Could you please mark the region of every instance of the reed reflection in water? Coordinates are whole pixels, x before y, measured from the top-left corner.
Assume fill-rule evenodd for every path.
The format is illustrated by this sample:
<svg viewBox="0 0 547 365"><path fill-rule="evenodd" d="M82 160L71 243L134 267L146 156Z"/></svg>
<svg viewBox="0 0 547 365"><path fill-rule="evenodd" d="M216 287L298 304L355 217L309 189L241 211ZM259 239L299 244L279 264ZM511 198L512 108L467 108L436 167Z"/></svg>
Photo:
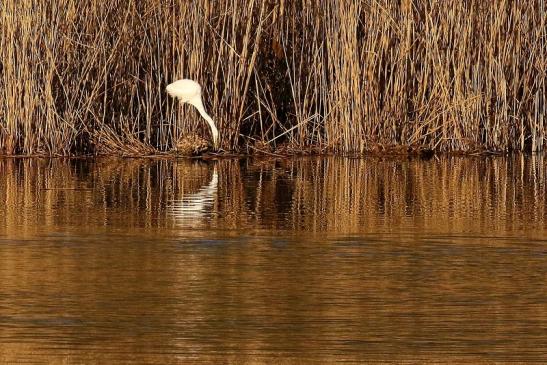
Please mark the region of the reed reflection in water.
<svg viewBox="0 0 547 365"><path fill-rule="evenodd" d="M0 160L0 362L163 363L279 363L397 361L440 362L515 361L546 362L547 334L547 244L545 162L540 155L488 158L441 158L428 160L324 158L320 159L188 161L152 160Z"/></svg>

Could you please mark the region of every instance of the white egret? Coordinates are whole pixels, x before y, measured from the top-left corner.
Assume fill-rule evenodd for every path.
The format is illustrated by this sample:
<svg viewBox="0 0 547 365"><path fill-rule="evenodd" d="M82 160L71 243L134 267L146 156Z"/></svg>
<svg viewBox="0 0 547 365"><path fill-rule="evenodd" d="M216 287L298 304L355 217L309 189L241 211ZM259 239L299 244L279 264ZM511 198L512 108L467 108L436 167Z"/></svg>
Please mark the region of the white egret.
<svg viewBox="0 0 547 365"><path fill-rule="evenodd" d="M214 148L217 149L219 144L219 132L213 120L206 112L203 105L201 95L201 86L195 81L188 79L180 79L166 86L166 91L170 96L178 98L181 102L193 105L210 126L212 135Z"/></svg>

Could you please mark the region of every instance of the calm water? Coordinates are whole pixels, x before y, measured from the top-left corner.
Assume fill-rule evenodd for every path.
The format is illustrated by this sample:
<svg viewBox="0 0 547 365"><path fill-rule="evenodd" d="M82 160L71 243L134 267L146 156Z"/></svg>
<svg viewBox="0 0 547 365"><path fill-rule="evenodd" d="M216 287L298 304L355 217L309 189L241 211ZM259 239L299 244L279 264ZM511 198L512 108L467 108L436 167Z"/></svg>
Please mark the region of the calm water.
<svg viewBox="0 0 547 365"><path fill-rule="evenodd" d="M441 158L428 160L364 159L227 160L215 161L121 160L0 160L0 363L118 364L132 362L142 364L209 363L365 363L375 361L420 363L547 362L547 244L546 161L540 156L521 156L506 158Z"/></svg>

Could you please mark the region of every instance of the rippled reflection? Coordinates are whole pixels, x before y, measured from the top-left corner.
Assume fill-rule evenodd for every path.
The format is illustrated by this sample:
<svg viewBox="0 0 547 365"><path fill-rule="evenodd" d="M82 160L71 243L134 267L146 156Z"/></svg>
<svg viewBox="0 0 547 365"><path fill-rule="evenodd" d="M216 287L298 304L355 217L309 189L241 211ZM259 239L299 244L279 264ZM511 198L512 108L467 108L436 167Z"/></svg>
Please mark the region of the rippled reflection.
<svg viewBox="0 0 547 365"><path fill-rule="evenodd" d="M19 235L68 225L98 227L173 228L180 224L222 228L279 229L284 230L340 234L401 230L456 231L463 233L474 230L501 232L525 230L527 234L543 233L545 226L545 163L542 156L518 156L509 158L443 158L434 160L352 159L328 158L324 159L219 161L113 160L90 161L80 160L0 160L0 198L5 204L0 207L0 232Z"/></svg>
<svg viewBox="0 0 547 365"><path fill-rule="evenodd" d="M547 290L546 166L542 155L487 158L377 159L310 158L289 160L71 160L17 159L0 161L0 363L310 363L393 361L462 363L524 361L547 363Z"/></svg>
<svg viewBox="0 0 547 365"><path fill-rule="evenodd" d="M196 227L202 225L206 219L210 219L214 204L217 198L218 186L218 174L216 165L215 164L210 179L207 184L201 187L197 192L184 194L180 199L171 201L169 202L170 212L176 222L183 226L192 227Z"/></svg>

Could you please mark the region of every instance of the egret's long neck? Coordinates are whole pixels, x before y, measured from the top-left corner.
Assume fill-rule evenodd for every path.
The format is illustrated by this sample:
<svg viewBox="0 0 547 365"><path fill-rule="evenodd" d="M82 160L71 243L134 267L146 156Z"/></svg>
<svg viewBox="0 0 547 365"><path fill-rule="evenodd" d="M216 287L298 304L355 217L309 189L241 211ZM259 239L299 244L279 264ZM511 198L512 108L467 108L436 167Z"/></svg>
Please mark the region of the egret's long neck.
<svg viewBox="0 0 547 365"><path fill-rule="evenodd" d="M206 112L202 102L201 98L195 98L191 100L188 102L196 107L202 117L206 120L209 125L210 126L214 144L216 148L217 147L218 141L218 137L219 133L217 128L213 120Z"/></svg>

